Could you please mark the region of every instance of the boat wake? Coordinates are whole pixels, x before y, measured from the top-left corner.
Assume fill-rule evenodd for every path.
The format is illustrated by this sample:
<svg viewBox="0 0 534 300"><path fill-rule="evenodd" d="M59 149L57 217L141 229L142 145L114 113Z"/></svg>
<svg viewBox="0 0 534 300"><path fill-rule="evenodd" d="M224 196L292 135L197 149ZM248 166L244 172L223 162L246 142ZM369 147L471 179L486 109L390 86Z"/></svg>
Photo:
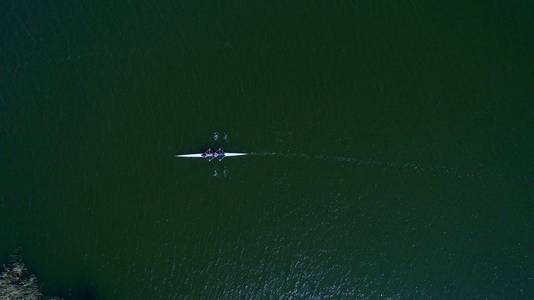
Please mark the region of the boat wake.
<svg viewBox="0 0 534 300"><path fill-rule="evenodd" d="M409 170L418 173L430 173L438 175L445 175L460 178L470 178L479 177L480 173L476 171L462 171L455 168L442 166L427 166L413 162L393 162L374 160L367 160L344 156L317 155L313 155L302 153L287 153L265 152L252 152L248 155L257 156L276 156L280 157L304 159L312 160L333 161L360 166L373 167L379 167L387 169Z"/></svg>
<svg viewBox="0 0 534 300"><path fill-rule="evenodd" d="M217 142L222 141L226 143L228 143L228 134L226 132L222 133L222 134L217 131L215 131L214 133L213 131L212 138L213 142Z"/></svg>
<svg viewBox="0 0 534 300"><path fill-rule="evenodd" d="M219 170L216 166L213 170L212 177L217 177L228 178L230 173L229 168L228 170L225 166L222 170Z"/></svg>

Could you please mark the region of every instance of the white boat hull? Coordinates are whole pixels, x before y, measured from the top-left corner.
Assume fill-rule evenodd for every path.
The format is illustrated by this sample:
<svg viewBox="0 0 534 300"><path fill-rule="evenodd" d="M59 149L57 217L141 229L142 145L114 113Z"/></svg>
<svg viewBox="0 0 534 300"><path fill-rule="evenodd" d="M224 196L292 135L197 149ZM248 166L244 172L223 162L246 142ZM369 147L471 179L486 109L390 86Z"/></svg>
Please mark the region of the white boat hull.
<svg viewBox="0 0 534 300"><path fill-rule="evenodd" d="M177 155L174 157L190 158L203 158L202 154L185 154L181 155Z"/></svg>
<svg viewBox="0 0 534 300"><path fill-rule="evenodd" d="M201 153L197 154L189 154L175 155L175 157L184 158L204 158L203 154ZM224 153L224 157L229 157L244 156L248 154L246 153Z"/></svg>
<svg viewBox="0 0 534 300"><path fill-rule="evenodd" d="M247 153L225 153L224 156L226 157L230 157L243 156L247 155Z"/></svg>

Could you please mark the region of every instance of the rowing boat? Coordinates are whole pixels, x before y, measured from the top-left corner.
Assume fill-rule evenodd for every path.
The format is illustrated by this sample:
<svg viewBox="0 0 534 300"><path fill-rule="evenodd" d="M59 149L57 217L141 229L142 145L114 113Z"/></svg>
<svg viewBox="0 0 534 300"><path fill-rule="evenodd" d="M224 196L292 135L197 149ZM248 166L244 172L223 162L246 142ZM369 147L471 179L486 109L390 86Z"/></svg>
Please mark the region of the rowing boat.
<svg viewBox="0 0 534 300"><path fill-rule="evenodd" d="M175 157L186 158L206 158L206 157L204 153L200 153L196 154L187 154L175 155ZM229 157L244 156L248 154L246 153L224 153L224 157Z"/></svg>
<svg viewBox="0 0 534 300"><path fill-rule="evenodd" d="M220 161L226 157L230 157L243 156L247 155L247 153L226 153L220 149L219 150L215 152L211 152L211 149L208 149L206 152L202 153L190 154L186 154L176 155L176 157L183 158L204 158L209 160L210 161L214 159L218 159Z"/></svg>

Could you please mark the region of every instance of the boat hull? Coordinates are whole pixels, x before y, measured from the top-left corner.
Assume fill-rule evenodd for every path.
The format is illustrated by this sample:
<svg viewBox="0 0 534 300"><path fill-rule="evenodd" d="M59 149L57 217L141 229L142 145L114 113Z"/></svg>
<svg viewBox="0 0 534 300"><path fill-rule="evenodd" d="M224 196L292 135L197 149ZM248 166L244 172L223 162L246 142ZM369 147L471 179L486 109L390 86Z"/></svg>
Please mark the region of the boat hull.
<svg viewBox="0 0 534 300"><path fill-rule="evenodd" d="M175 157L182 158L204 158L203 154L201 153L197 154L189 154L175 155ZM244 156L248 154L246 153L224 153L224 157L231 157Z"/></svg>
<svg viewBox="0 0 534 300"><path fill-rule="evenodd" d="M225 153L224 156L227 157L243 156L247 155L247 153Z"/></svg>
<svg viewBox="0 0 534 300"><path fill-rule="evenodd" d="M203 158L202 154L185 154L181 155L177 155L174 157L187 158Z"/></svg>

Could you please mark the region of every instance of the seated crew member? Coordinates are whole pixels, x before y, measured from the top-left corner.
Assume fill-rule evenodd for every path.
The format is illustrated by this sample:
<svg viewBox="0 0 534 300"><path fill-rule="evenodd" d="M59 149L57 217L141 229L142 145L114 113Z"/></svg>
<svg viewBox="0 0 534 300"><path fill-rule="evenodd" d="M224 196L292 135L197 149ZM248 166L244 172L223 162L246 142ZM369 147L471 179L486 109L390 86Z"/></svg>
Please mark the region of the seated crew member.
<svg viewBox="0 0 534 300"><path fill-rule="evenodd" d="M208 148L202 155L202 157L206 158L207 157L213 157L213 154L211 148Z"/></svg>

